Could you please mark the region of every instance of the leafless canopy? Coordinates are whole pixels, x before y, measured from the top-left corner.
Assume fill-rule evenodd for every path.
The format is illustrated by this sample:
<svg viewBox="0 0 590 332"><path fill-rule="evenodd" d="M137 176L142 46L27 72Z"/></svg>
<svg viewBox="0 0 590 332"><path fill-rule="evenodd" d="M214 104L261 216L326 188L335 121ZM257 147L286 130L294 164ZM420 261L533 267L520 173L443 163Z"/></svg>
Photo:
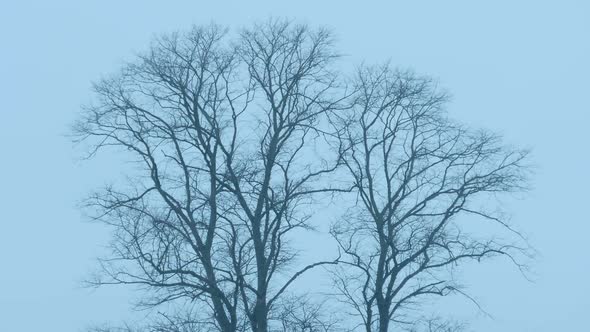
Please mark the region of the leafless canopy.
<svg viewBox="0 0 590 332"><path fill-rule="evenodd" d="M196 28L185 34L175 34L156 40L148 52L114 78L101 81L95 87L97 102L85 110L85 116L76 127L77 136L94 144L93 152L111 146L121 147L129 151L140 164L140 174L132 179L131 188L118 189L110 188L92 197L88 204L98 209L98 218L115 227L114 256L102 265L107 276L96 282L148 285L154 297L145 304L154 305L180 299L202 302L209 310L211 329L230 331L246 329L247 323L253 331L267 331L268 316L273 304L302 272L316 266L334 262L316 262L290 275L276 276L295 257L288 245L288 236L293 229L308 227L309 205L313 203L312 195L337 190L317 181L320 176L330 173L338 165L338 158L325 151L318 151L318 143L324 138L325 114L336 109L340 98L334 96L335 76L329 69L335 56L330 35L326 30L311 30L305 26L273 21L242 32L237 41L229 42L225 29L215 26Z"/></svg>
<svg viewBox="0 0 590 332"><path fill-rule="evenodd" d="M483 240L462 231L459 215L486 219L507 228L501 219L476 205L494 194L522 189L525 179L523 164L526 152L506 149L495 135L469 131L447 120L442 110L447 98L429 80L386 68L362 68L352 80L336 73L333 63L337 58L329 31L281 21L269 21L233 35L220 26L212 25L155 39L150 49L116 75L94 84L95 98L75 127L76 140L89 144L90 155L112 147L127 154L136 166L128 175L128 183L109 187L91 196L86 203L97 219L113 227L112 255L101 261L102 272L94 284L128 284L142 286L149 295L140 305L151 307L162 305L195 308L185 320L165 315L152 331L342 331L332 316L310 299L291 295L290 287L304 272L319 266L339 266L334 270L341 295L362 321L363 330L388 331L389 321L397 321L406 305L427 294L444 295L456 289L440 269L467 259L479 259L495 255L511 255L519 248L487 238ZM358 198L347 217L338 219L331 231L341 255L330 261L298 262L293 230L310 230L317 200L353 192Z"/></svg>
<svg viewBox="0 0 590 332"><path fill-rule="evenodd" d="M360 68L355 78L356 94L351 111L336 120L344 163L354 184L357 203L344 220L339 220L332 229L332 233L348 257L346 265L335 274L343 298L361 318L365 331L388 331L391 322L415 322L405 316L403 309L427 295L445 295L459 290L449 278L448 269L467 259L479 260L492 256L503 255L511 258L527 252L511 243L493 239L487 234L482 238L469 231L475 229L472 225L479 219L492 222L511 235L510 239L520 238L505 222L491 212L496 194L524 190L527 172L524 163L527 152L505 148L497 136L481 131L471 131L448 120L443 109L448 97L438 90L432 80L383 66Z"/></svg>

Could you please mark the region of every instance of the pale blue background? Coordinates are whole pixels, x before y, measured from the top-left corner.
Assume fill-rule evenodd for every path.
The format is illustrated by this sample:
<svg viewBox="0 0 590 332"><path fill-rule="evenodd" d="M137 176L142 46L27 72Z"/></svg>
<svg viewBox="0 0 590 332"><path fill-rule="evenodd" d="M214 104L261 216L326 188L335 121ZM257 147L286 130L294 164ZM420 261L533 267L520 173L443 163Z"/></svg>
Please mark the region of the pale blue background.
<svg viewBox="0 0 590 332"><path fill-rule="evenodd" d="M77 155L65 135L81 104L88 102L90 82L115 71L124 59L145 48L153 35L212 21L238 26L273 15L291 17L314 25L326 24L339 35L339 48L353 61L364 59L370 62L391 58L393 64L409 67L437 78L454 95L450 113L466 123L499 131L512 143L532 147L538 169L531 196L513 204L514 222L526 231L541 254L535 266L536 283L528 283L508 264L494 264L468 274L470 290L494 318L470 313L473 330L485 332L519 332L590 331L588 320L590 309L589 209L590 117L590 6L588 1L410 1L288 1L104 1L1 1L0 10L0 332L74 332L91 322L118 321L128 316L129 293L119 288L90 291L78 286L94 265L92 258L100 254L109 237L102 227L86 223L75 205L81 196L117 174L115 157L104 156L90 163L76 162Z"/></svg>

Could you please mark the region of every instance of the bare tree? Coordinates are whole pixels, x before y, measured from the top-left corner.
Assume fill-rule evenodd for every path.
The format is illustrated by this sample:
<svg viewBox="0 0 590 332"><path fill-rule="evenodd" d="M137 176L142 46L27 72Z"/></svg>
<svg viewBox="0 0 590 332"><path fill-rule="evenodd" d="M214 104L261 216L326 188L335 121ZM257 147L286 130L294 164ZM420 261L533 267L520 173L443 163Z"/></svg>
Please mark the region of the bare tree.
<svg viewBox="0 0 590 332"><path fill-rule="evenodd" d="M294 257L287 245L287 234L297 228L308 227L309 211L304 208L314 194L331 192L341 190L326 185L325 177L336 169L340 160L337 154L330 162L319 156L327 151L318 150L317 141L326 135L321 128L327 114L338 108L341 97L335 96L336 77L329 69L330 64L336 56L331 47L331 35L325 30L312 32L305 26L292 27L283 23L271 23L243 32L239 54L247 67L253 87L261 95L259 102L266 104L259 111L255 141L256 150L249 150L236 161L236 147L224 148L227 170L221 185L229 192L234 194L240 208L238 219L243 220L247 230L247 239L241 243L252 246L253 257L235 263L242 300L254 331L268 331L268 314L273 304L292 282L305 271L322 264L332 264L336 262L319 262L307 266L292 275L280 286L272 290L271 279ZM239 253L234 253L231 257L240 257ZM235 231L234 238L240 238L239 234Z"/></svg>
<svg viewBox="0 0 590 332"><path fill-rule="evenodd" d="M481 131L471 131L448 120L443 110L448 97L437 89L431 79L383 67L361 67L354 81L357 93L352 110L334 121L338 127L341 153L356 190L356 203L344 219L337 222L331 231L348 260L335 273L337 286L343 299L361 320L364 331L389 331L391 322L408 323L417 322L406 309L418 306L421 299L429 295L445 295L460 291L449 270L466 260L480 260L495 256L507 256L519 265L519 256L528 252L517 245L522 240L495 211L494 198L501 194L525 189L527 170L525 163L527 152L503 146L498 136ZM478 234L473 226L478 220L490 222L488 226L480 225L486 231Z"/></svg>
<svg viewBox="0 0 590 332"><path fill-rule="evenodd" d="M206 28L196 28L185 35L176 34L157 40L148 53L141 57L137 63L126 66L119 76L95 84L96 104L86 109L84 118L77 124L76 131L81 139L92 140L94 147L92 153L109 146L122 147L133 153L141 168L141 173L131 181L129 189L120 190L109 188L89 199L88 204L97 209L97 218L114 227L113 257L102 261L105 278L97 280L97 284L116 283L148 286L155 291L145 305L156 305L179 299L201 301L211 309L206 315L214 316L214 324L222 331L235 331L238 321L238 291L226 257L229 249L224 246L221 230L226 226L220 217L232 204L218 184L217 175L224 160L219 154L221 133L230 129L238 111L230 107L240 100L246 105L249 95L232 91L228 86L237 67L234 55L224 49L220 43L226 32L219 27L213 26Z"/></svg>
<svg viewBox="0 0 590 332"><path fill-rule="evenodd" d="M111 187L89 198L88 205L96 210L96 218L114 227L113 256L101 261L104 272L95 284L134 284L146 287L152 296L141 304L151 306L177 301L201 304L200 318L209 325L209 330L232 331L267 331L269 315L274 304L301 274L314 267L335 262L318 262L295 269L287 269L296 257L296 251L288 244L293 230L310 228L309 220L315 195L339 190L317 180L326 176L338 167L339 157L318 147L325 136L326 114L337 108L341 98L336 96L336 79L329 67L335 58L330 34L324 30L315 30L285 22L271 21L246 30L235 40L228 40L226 30L218 26L197 27L185 34L173 34L156 40L148 52L124 68L120 74L95 84L96 100L85 112L75 129L78 140L92 143L91 155L112 145L128 151L139 164L137 174L130 174L130 184L117 189Z"/></svg>

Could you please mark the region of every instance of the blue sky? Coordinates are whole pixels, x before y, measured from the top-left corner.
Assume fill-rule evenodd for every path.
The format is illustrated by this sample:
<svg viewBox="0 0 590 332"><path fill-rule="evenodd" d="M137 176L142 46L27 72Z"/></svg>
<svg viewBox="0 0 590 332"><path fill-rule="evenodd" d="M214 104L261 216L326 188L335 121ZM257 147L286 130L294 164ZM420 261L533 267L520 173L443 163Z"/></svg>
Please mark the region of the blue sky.
<svg viewBox="0 0 590 332"><path fill-rule="evenodd" d="M117 157L105 155L90 162L79 162L79 155L65 136L81 105L90 100L90 82L115 71L122 63L147 46L152 36L213 21L237 28L271 16L286 17L310 24L330 26L338 37L338 47L346 56L344 61L373 63L390 59L391 64L433 76L454 96L449 108L452 117L476 127L482 127L502 133L509 143L533 148L533 160L538 167L529 196L510 202L514 223L526 232L540 254L533 266L535 283L526 282L509 264L495 263L464 273L470 290L494 319L461 307L476 332L515 332L584 331L587 327L587 312L590 307L590 279L588 198L590 153L589 108L587 98L590 94L590 2L566 0L556 1L299 1L129 1L22 1L1 2L0 8L0 209L0 331L44 331L75 332L92 322L117 321L129 316L130 292L119 288L93 291L80 287L80 282L94 268L93 258L103 253L109 235L103 228L86 222L75 203L90 190L119 175Z"/></svg>

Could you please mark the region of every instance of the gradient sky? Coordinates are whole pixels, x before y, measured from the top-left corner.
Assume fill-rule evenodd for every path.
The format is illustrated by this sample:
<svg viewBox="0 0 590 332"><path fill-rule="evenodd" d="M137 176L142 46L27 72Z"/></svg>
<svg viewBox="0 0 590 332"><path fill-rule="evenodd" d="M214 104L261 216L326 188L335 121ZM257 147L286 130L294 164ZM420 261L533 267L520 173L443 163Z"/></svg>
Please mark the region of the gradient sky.
<svg viewBox="0 0 590 332"><path fill-rule="evenodd" d="M370 63L390 59L393 64L433 76L454 95L449 109L453 117L476 127L484 127L502 133L511 144L532 147L537 170L530 195L509 205L516 225L525 232L540 254L533 266L535 283L528 282L509 264L492 263L466 275L469 289L494 319L481 314L466 314L475 332L527 332L588 331L588 315L590 308L589 210L590 118L590 2L586 1L405 1L217 1L71 1L59 0L43 1L0 1L0 232L0 332L75 332L94 322L119 321L129 315L130 292L120 288L92 291L79 286L95 265L93 258L101 254L109 236L102 227L86 222L76 204L82 196L118 174L116 157L103 156L90 162L82 162L65 135L80 106L90 100L90 82L117 70L124 60L145 49L153 35L213 22L239 27L270 16L287 17L314 25L327 25L338 35L338 48L348 57L344 60L357 62L363 59Z"/></svg>

